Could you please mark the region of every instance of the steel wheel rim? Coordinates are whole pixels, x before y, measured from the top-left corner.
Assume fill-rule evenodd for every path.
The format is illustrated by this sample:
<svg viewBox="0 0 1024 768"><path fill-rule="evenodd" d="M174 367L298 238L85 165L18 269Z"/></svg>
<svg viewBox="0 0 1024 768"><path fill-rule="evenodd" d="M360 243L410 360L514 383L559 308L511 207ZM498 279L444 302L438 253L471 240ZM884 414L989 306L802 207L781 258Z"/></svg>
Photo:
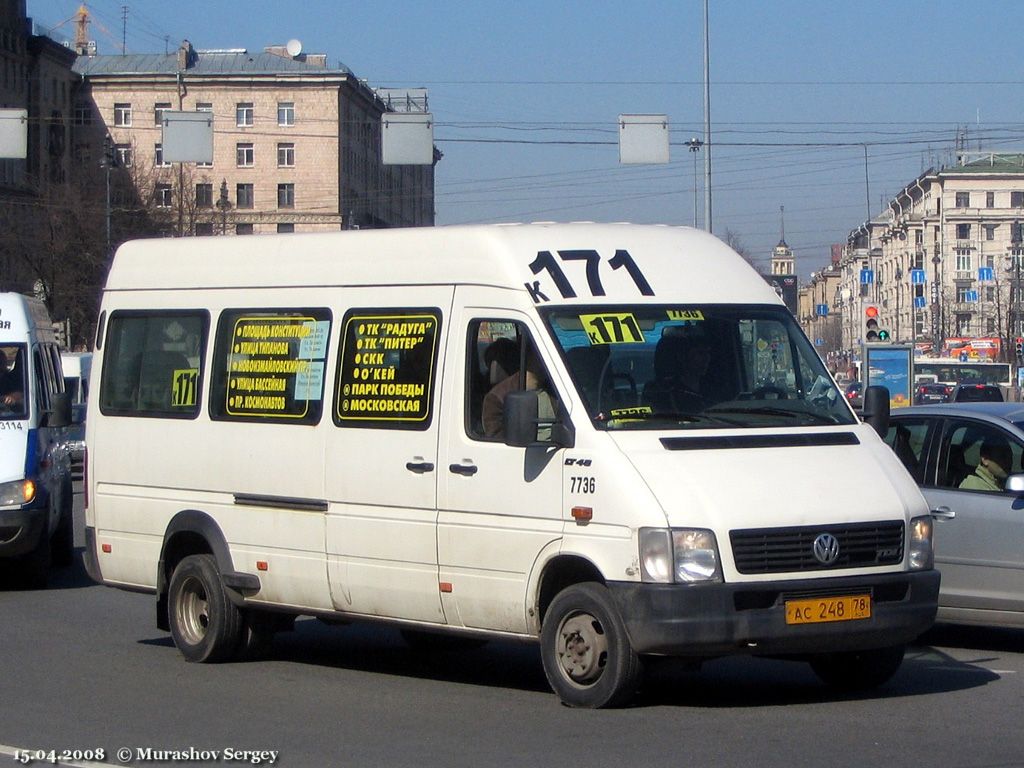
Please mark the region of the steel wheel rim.
<svg viewBox="0 0 1024 768"><path fill-rule="evenodd" d="M569 682L578 686L588 686L594 684L603 675L608 655L608 641L600 621L591 614L584 612L575 612L564 618L559 625L557 635L559 669Z"/></svg>
<svg viewBox="0 0 1024 768"><path fill-rule="evenodd" d="M209 602L205 586L199 578L189 577L182 584L176 607L177 624L184 639L191 645L199 644L205 637L210 622L209 615Z"/></svg>

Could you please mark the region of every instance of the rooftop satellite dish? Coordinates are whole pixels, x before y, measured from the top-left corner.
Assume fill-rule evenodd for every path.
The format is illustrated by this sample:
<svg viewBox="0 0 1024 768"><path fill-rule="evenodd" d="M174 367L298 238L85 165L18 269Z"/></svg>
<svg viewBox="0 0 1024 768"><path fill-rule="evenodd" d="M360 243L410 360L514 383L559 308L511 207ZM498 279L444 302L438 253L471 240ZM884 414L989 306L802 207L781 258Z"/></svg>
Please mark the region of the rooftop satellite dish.
<svg viewBox="0 0 1024 768"><path fill-rule="evenodd" d="M289 55L294 58L300 55L302 51L302 43L297 39L290 39L286 45L286 49Z"/></svg>

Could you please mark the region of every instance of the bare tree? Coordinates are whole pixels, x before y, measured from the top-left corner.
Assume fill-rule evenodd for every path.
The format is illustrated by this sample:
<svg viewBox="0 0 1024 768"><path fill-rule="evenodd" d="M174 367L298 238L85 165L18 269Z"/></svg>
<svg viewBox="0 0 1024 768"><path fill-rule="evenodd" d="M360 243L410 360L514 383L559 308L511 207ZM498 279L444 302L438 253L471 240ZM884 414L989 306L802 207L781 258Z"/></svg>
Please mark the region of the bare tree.
<svg viewBox="0 0 1024 768"><path fill-rule="evenodd" d="M743 244L738 235L727 227L720 239L728 246L738 254L753 267L757 268L754 258Z"/></svg>

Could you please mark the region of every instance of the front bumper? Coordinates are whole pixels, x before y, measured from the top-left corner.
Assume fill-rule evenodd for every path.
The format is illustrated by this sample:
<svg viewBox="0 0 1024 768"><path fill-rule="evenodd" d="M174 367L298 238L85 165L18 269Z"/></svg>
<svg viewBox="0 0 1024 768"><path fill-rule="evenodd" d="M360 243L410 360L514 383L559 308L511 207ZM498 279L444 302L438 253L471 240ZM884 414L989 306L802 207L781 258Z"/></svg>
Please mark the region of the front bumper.
<svg viewBox="0 0 1024 768"><path fill-rule="evenodd" d="M48 506L36 504L30 507L0 511L0 557L13 557L29 552L34 549L41 537L46 535L48 530Z"/></svg>
<svg viewBox="0 0 1024 768"><path fill-rule="evenodd" d="M862 650L900 645L910 642L931 626L936 615L940 576L936 570L863 576L750 583L689 585L612 582L607 585L624 621L634 649L640 653L705 658L740 653L760 655L802 655L832 651ZM789 599L870 594L873 608L869 619L788 626L785 619L785 601Z"/></svg>

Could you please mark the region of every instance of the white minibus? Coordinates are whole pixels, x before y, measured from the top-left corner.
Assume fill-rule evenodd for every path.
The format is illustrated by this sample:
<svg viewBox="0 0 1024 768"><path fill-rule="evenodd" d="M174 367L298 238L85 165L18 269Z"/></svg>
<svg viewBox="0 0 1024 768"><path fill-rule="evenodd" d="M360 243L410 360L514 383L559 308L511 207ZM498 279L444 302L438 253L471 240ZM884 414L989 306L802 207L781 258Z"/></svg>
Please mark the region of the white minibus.
<svg viewBox="0 0 1024 768"><path fill-rule="evenodd" d="M86 566L103 584L156 595L157 621L189 661L210 662L253 656L297 616L389 622L413 642L431 634L474 639L514 638L539 642L546 676L563 703L583 707L614 706L630 700L648 656L677 656L696 661L735 653L808 660L823 681L844 688L876 687L897 672L906 645L934 620L939 577L932 567L931 517L917 486L872 426L855 416L795 320L763 278L717 238L688 228L618 224L537 224L448 227L273 236L164 239L126 243L117 251L103 294L94 352L95 381L87 421ZM885 390L871 391L865 409L881 428L888 416Z"/></svg>
<svg viewBox="0 0 1024 768"><path fill-rule="evenodd" d="M64 390L60 354L51 320L44 304L38 299L15 293L0 293L0 558L13 565L14 575L31 586L40 587L46 585L52 566L68 566L73 560L73 492L66 430L70 420L70 405Z"/></svg>

